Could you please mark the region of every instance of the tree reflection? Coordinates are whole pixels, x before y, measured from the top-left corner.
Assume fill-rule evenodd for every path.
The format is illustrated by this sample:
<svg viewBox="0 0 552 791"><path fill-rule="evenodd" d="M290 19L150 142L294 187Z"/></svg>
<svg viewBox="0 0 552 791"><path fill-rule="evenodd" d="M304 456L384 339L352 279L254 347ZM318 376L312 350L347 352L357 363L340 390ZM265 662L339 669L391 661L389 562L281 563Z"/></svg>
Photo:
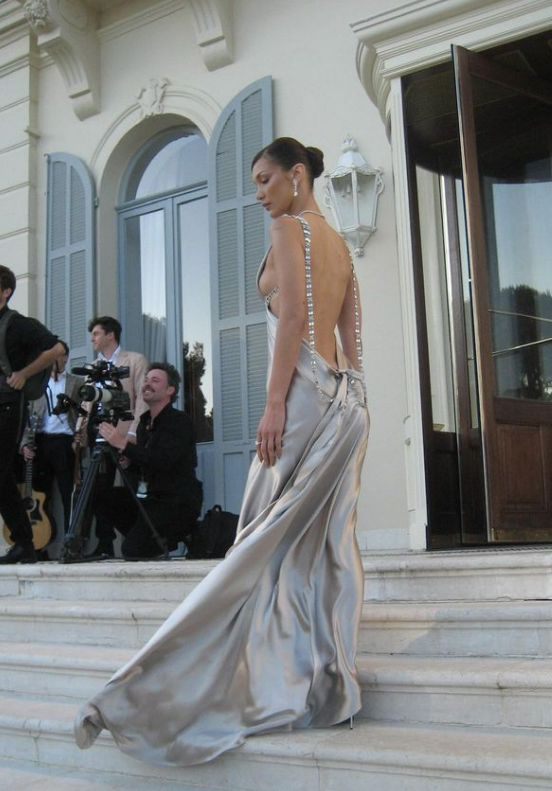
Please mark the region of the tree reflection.
<svg viewBox="0 0 552 791"><path fill-rule="evenodd" d="M196 341L191 350L188 342L183 342L184 398L184 409L193 421L197 442L213 442L213 413L206 414L206 407L207 403L201 387L202 379L206 371L206 363L204 355L204 344Z"/></svg>
<svg viewBox="0 0 552 791"><path fill-rule="evenodd" d="M500 289L497 300L492 310L493 320L493 346L495 358L497 381L497 392L498 396L548 401L552 401L552 295L549 290L544 292L523 284Z"/></svg>

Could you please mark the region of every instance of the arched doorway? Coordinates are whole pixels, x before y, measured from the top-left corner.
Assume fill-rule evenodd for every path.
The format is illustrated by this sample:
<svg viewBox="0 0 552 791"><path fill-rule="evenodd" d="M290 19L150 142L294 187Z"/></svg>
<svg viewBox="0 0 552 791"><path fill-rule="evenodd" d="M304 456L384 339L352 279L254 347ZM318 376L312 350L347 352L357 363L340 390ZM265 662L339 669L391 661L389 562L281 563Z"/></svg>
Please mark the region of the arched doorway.
<svg viewBox="0 0 552 791"><path fill-rule="evenodd" d="M183 386L178 405L187 411L194 423L198 442L199 474L208 489L212 477L213 403L213 376L211 332L207 177L208 145L197 129L189 124L159 132L141 147L131 160L122 178L118 208L119 311L125 330L126 343L130 348L144 352L149 361L167 361L176 366L182 376ZM206 502L211 502L207 491Z"/></svg>

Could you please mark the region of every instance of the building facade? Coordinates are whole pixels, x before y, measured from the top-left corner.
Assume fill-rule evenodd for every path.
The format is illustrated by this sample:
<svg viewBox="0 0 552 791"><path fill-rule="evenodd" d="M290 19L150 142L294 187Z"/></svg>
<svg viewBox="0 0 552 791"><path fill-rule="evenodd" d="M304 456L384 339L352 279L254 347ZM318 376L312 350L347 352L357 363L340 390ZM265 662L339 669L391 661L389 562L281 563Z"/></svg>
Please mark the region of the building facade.
<svg viewBox="0 0 552 791"><path fill-rule="evenodd" d="M551 0L429 2L289 0L2 0L0 10L0 260L15 270L19 281L13 307L41 318L71 345L73 363L91 358L85 325L92 314L118 315L124 326L123 345L177 364L185 376L187 408L193 413L200 442L200 470L208 501L238 511L264 394L266 359L263 308L255 289L255 272L266 248L268 227L248 174L252 155L273 137L287 134L324 150L327 171L335 169L344 137L352 134L365 158L384 172L376 227L356 265L363 300L365 365L372 429L359 503L358 536L362 550L399 550L542 541L552 539L552 314L547 240L552 218L550 157L552 88ZM316 186L316 198L325 207L324 178Z"/></svg>

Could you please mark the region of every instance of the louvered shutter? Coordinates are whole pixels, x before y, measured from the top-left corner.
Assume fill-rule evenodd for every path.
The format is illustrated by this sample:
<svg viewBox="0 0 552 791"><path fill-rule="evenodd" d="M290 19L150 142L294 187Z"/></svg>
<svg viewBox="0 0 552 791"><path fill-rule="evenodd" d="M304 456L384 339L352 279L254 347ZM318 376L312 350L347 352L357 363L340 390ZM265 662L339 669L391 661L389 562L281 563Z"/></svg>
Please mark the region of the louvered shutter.
<svg viewBox="0 0 552 791"><path fill-rule="evenodd" d="M256 289L255 276L268 244L268 220L261 206L255 201L255 188L251 179L251 161L256 152L273 139L271 77L266 77L250 85L231 101L219 117L210 144L209 195L210 213L212 316L214 365L215 492L217 500L228 510L239 512L246 478L253 452L257 426L264 410L266 399L267 352L266 322L264 307Z"/></svg>
<svg viewBox="0 0 552 791"><path fill-rule="evenodd" d="M46 318L46 323L49 329L69 345L71 352L71 365L78 365L91 360L92 354L87 331L88 320L94 315L94 275L95 263L94 248L95 195L93 181L83 162L70 154L56 153L48 156L47 215Z"/></svg>

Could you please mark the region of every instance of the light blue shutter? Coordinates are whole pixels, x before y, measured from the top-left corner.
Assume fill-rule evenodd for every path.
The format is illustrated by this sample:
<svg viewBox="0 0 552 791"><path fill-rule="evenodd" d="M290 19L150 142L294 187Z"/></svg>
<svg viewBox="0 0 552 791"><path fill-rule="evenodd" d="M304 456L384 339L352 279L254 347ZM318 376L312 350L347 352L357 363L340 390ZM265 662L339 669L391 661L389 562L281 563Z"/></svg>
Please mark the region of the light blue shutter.
<svg viewBox="0 0 552 791"><path fill-rule="evenodd" d="M90 360L92 354L87 331L88 321L95 313L95 194L93 181L83 162L70 154L56 153L48 156L46 301L46 323L49 329L69 345L71 352L71 365L77 365Z"/></svg>
<svg viewBox="0 0 552 791"><path fill-rule="evenodd" d="M256 289L255 276L268 244L268 220L264 211L255 199L255 188L251 179L251 162L254 155L273 138L271 77L266 77L250 85L231 101L222 113L215 127L210 144L209 196L210 212L212 315L214 366L214 416L215 484L216 500L228 510L239 513L258 423L264 410L266 398L267 352L266 322L264 307Z"/></svg>

